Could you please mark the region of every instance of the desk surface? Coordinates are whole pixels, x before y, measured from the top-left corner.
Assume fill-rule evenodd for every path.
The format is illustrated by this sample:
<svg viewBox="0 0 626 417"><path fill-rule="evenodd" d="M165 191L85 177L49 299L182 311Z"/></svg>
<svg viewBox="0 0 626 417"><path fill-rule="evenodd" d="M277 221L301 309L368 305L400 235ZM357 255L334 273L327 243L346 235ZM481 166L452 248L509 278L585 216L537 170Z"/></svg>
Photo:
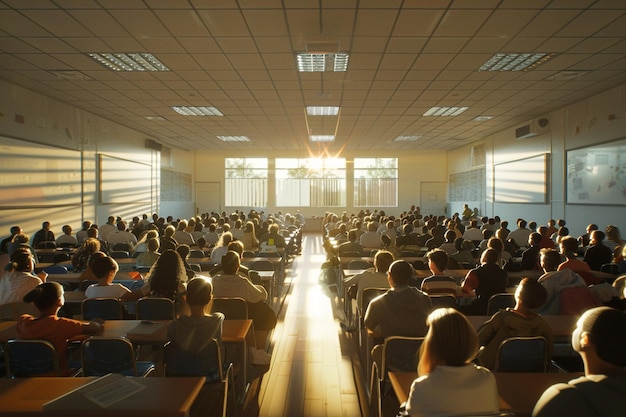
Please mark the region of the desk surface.
<svg viewBox="0 0 626 417"><path fill-rule="evenodd" d="M147 387L146 392L141 392L110 406L106 410L94 404L77 405L81 408L62 411L58 410L43 410L42 405L47 402L71 391L94 379L89 377L67 378L37 377L20 379L0 379L0 415L15 416L67 416L78 412L78 415L100 416L131 417L182 417L187 416L193 402L199 393L205 381L205 377L169 378L134 378Z"/></svg>
<svg viewBox="0 0 626 417"><path fill-rule="evenodd" d="M530 415L535 404L543 392L551 385L561 382L565 382L583 375L580 373L494 373L496 379L500 401L500 405L503 410L512 410L516 416L521 415ZM389 378L395 393L400 403L407 401L411 384L417 377L417 372L389 372Z"/></svg>

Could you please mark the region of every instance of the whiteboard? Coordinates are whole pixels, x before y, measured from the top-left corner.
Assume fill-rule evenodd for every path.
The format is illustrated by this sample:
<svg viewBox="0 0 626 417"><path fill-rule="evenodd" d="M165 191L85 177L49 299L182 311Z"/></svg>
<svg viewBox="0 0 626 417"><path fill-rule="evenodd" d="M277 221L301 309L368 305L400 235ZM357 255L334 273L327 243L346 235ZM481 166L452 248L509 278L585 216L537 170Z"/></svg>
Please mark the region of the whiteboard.
<svg viewBox="0 0 626 417"><path fill-rule="evenodd" d="M546 203L547 199L547 168L548 154L541 154L541 155L495 165L494 170L494 201L501 203Z"/></svg>
<svg viewBox="0 0 626 417"><path fill-rule="evenodd" d="M0 135L0 208L6 209L13 208L53 207L58 206L81 205L82 178L82 157L80 152L76 151L8 138Z"/></svg>
<svg viewBox="0 0 626 417"><path fill-rule="evenodd" d="M567 151L567 203L582 204L626 205L626 138L613 142Z"/></svg>
<svg viewBox="0 0 626 417"><path fill-rule="evenodd" d="M151 203L151 165L124 159L102 154L99 154L99 182L100 204L116 204L123 203L128 204L147 203Z"/></svg>

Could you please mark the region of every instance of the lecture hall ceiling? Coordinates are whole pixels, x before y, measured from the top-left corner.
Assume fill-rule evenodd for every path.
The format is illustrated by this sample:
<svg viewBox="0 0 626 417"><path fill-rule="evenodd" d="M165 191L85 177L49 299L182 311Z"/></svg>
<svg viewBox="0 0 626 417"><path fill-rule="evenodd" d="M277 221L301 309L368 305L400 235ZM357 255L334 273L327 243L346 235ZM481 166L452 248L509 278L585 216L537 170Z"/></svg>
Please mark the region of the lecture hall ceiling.
<svg viewBox="0 0 626 417"><path fill-rule="evenodd" d="M4 79L145 133L147 137L166 146L194 150L231 149L274 151L304 151L324 147L337 152L341 150L359 151L431 149L452 150L492 133L539 118L550 111L626 82L626 0L27 0L1 0L0 5L0 77ZM170 70L159 72L112 72L89 57L88 53L151 53ZM350 54L346 72L297 72L296 53L323 50ZM550 58L526 71L486 71L479 68L497 53L548 53ZM223 117L182 116L172 106L208 106L218 108ZM307 116L305 106L340 106L339 115L329 117ZM468 107L461 115L446 117L423 116L431 107ZM335 142L321 144L309 142L309 133L334 133ZM252 143L229 143L218 140L218 136L248 136ZM400 136L420 136L414 141L393 141Z"/></svg>

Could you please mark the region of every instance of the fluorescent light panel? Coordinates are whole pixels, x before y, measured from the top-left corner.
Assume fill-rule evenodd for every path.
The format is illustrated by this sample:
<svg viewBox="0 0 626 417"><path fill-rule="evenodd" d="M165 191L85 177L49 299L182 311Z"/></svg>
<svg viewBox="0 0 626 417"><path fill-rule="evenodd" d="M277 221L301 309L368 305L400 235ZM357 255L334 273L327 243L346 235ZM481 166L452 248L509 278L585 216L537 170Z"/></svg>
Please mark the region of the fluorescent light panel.
<svg viewBox="0 0 626 417"><path fill-rule="evenodd" d="M102 65L114 71L135 71L142 72L149 71L153 72L166 71L170 71L170 69L157 59L154 55L147 53L89 53L88 55Z"/></svg>
<svg viewBox="0 0 626 417"><path fill-rule="evenodd" d="M490 116L482 115L481 116L477 116L472 120L477 121L485 121L490 120L494 118L494 116Z"/></svg>
<svg viewBox="0 0 626 417"><path fill-rule="evenodd" d="M246 136L217 136L218 139L225 142L251 142L251 140Z"/></svg>
<svg viewBox="0 0 626 417"><path fill-rule="evenodd" d="M432 107L422 115L425 116L455 116L459 115L468 109L470 107Z"/></svg>
<svg viewBox="0 0 626 417"><path fill-rule="evenodd" d="M334 135L310 135L308 139L312 142L332 142L336 139Z"/></svg>
<svg viewBox="0 0 626 417"><path fill-rule="evenodd" d="M333 53L329 54L325 53L301 53L297 55L297 63L298 71L303 72L345 72L347 69L349 58L349 54L345 53Z"/></svg>
<svg viewBox="0 0 626 417"><path fill-rule="evenodd" d="M399 136L397 137L392 141L399 142L416 141L417 139L421 138L421 135L408 135L406 136Z"/></svg>
<svg viewBox="0 0 626 417"><path fill-rule="evenodd" d="M529 70L537 66L551 58L554 54L542 53L498 53L494 55L479 68L479 71L522 71Z"/></svg>
<svg viewBox="0 0 626 417"><path fill-rule="evenodd" d="M340 107L338 106L306 106L307 115L312 116L334 116L338 115Z"/></svg>
<svg viewBox="0 0 626 417"><path fill-rule="evenodd" d="M224 116L218 109L214 107L196 106L174 106L171 108L178 113L185 116Z"/></svg>

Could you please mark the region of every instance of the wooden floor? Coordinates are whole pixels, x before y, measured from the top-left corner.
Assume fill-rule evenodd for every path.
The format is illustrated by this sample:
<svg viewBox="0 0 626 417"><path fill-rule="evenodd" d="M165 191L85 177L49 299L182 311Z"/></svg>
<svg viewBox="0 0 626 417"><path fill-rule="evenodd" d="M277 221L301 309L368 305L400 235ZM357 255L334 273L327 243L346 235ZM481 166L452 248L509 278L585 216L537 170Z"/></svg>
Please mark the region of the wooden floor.
<svg viewBox="0 0 626 417"><path fill-rule="evenodd" d="M302 254L295 259L288 272L286 284L287 293L279 313L279 321L272 339L272 362L258 389L259 417L291 416L314 417L353 417L362 416L358 393L359 383L355 383L353 367L355 356L349 341L340 329L338 321L334 318L331 297L317 284L321 264L326 260L320 235L309 234L304 236Z"/></svg>

